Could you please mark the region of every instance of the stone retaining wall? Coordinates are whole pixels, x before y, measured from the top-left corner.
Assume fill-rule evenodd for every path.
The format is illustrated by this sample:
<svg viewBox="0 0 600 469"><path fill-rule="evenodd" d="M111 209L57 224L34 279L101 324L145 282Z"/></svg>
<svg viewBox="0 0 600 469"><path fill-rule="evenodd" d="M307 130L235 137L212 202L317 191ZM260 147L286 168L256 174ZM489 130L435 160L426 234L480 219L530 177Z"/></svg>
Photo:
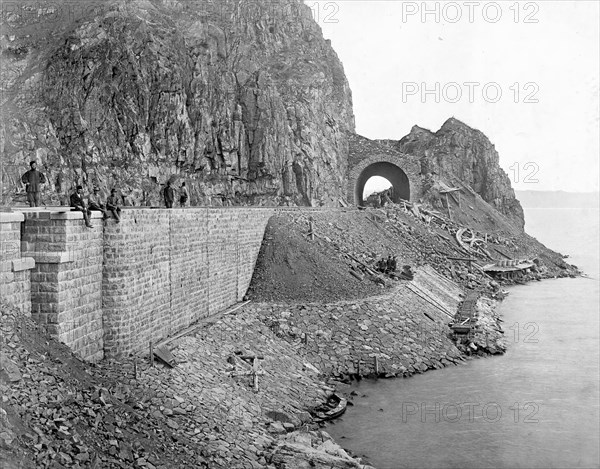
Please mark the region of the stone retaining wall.
<svg viewBox="0 0 600 469"><path fill-rule="evenodd" d="M31 303L30 270L34 267L35 261L30 257L26 257L22 256L20 245L21 243L21 224L25 217L20 213L5 212L0 212L0 298L5 301L15 305L22 312L28 316L31 312Z"/></svg>
<svg viewBox="0 0 600 469"><path fill-rule="evenodd" d="M175 210L124 210L121 223L108 222L105 229L104 246L103 304L106 354L110 356L146 351L150 341L166 337L200 319L220 311L242 299L249 286L267 222L273 211L269 209L226 209L207 208Z"/></svg>
<svg viewBox="0 0 600 469"><path fill-rule="evenodd" d="M65 208L24 210L24 214L13 212L0 214L2 259L0 266L0 289L2 299L29 313L51 333L86 360L97 361L104 357L136 353L147 350L150 341L155 342L188 326L197 320L222 310L242 299L250 283L266 225L275 209L259 208L128 209L123 210L120 224L113 219L102 222L100 212L92 212L94 228L85 227L82 214Z"/></svg>
<svg viewBox="0 0 600 469"><path fill-rule="evenodd" d="M102 291L103 227L99 212L92 213L94 228L86 228L81 212L29 211L24 213L25 217L21 234L21 249L24 254L35 259L35 266L31 274L31 305L33 318L80 356L91 361L97 361L103 358Z"/></svg>

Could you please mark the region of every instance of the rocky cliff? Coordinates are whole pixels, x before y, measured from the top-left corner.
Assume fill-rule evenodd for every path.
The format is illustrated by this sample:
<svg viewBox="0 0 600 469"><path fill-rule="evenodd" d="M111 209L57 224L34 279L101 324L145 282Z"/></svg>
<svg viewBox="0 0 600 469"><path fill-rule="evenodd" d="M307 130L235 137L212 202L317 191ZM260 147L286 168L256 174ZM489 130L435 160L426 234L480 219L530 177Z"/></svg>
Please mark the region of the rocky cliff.
<svg viewBox="0 0 600 469"><path fill-rule="evenodd" d="M470 186L487 202L507 217L520 229L524 229L524 214L520 203L516 198L508 176L499 164L499 156L493 144L481 131L474 129L454 118L449 118L436 133L417 126L413 127L410 133L392 146L399 151L421 157L421 172L424 177L434 179L440 178L448 183L458 181ZM386 143L390 145L389 139Z"/></svg>
<svg viewBox="0 0 600 469"><path fill-rule="evenodd" d="M120 188L126 204L159 205L161 190L169 179L177 185L186 180L193 204L263 204L334 205L343 194L348 144L344 132L354 130L351 94L342 65L307 8L301 1L237 0L198 2L171 0L119 0L106 2L61 2L14 3L3 9L2 59L4 67L1 83L3 92L1 148L3 201L7 202L24 199L18 180L33 158L50 178L42 196L47 203L62 201L77 183L107 191L111 186Z"/></svg>

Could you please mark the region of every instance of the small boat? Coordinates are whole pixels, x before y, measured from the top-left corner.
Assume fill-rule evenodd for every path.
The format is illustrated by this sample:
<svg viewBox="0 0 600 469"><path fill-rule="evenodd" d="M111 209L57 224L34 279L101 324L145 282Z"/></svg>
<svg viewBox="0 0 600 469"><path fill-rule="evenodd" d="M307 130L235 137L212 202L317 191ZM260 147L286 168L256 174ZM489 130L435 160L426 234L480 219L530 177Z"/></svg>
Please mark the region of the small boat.
<svg viewBox="0 0 600 469"><path fill-rule="evenodd" d="M334 393L328 399L326 403L314 409L313 414L317 421L326 421L334 419L340 416L345 412L347 405L347 401L345 398Z"/></svg>

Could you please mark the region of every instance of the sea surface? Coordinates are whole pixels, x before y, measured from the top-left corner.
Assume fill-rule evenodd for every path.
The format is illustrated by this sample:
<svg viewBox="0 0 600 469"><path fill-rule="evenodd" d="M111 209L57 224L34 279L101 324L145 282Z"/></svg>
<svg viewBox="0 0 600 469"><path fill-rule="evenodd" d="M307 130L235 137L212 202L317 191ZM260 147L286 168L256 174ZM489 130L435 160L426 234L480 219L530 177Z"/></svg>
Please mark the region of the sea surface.
<svg viewBox="0 0 600 469"><path fill-rule="evenodd" d="M580 267L590 278L548 280L510 288L510 294L500 306L509 347L505 355L471 360L465 365L429 372L406 379L362 381L354 387L358 395L343 417L326 429L344 447L379 469L422 468L591 468L600 466L599 319L599 214L597 209L526 209L527 232L551 248L569 256L567 261Z"/></svg>

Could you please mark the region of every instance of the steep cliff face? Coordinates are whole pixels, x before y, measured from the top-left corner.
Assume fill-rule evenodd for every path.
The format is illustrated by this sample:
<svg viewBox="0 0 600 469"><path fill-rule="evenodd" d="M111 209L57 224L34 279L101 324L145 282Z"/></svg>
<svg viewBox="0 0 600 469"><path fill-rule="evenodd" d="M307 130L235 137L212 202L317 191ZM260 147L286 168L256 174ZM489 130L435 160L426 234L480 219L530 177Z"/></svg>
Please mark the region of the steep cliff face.
<svg viewBox="0 0 600 469"><path fill-rule="evenodd" d="M499 156L493 145L485 135L454 118L449 118L438 131L434 133L415 125L409 134L396 143L395 148L400 151L421 157L421 175L433 174L433 179L440 178L450 182L457 180L472 187L483 199L507 217L520 229L524 229L524 214L521 205L515 196L509 177L499 165Z"/></svg>
<svg viewBox="0 0 600 469"><path fill-rule="evenodd" d="M310 9L297 0L274 2L268 0L196 2L173 0L117 0L72 11L73 2L35 3L34 8L16 7L6 12L3 19L10 33L3 37L3 60L8 66L1 82L4 90L2 132L3 200L18 196L18 177L35 158L50 178L44 193L45 200L62 201L76 183L105 190L117 186L130 204L159 205L161 189L168 179L187 182L193 204L286 203L305 205L332 205L343 195L348 143L344 132L354 130L351 94L342 65L311 15Z"/></svg>

